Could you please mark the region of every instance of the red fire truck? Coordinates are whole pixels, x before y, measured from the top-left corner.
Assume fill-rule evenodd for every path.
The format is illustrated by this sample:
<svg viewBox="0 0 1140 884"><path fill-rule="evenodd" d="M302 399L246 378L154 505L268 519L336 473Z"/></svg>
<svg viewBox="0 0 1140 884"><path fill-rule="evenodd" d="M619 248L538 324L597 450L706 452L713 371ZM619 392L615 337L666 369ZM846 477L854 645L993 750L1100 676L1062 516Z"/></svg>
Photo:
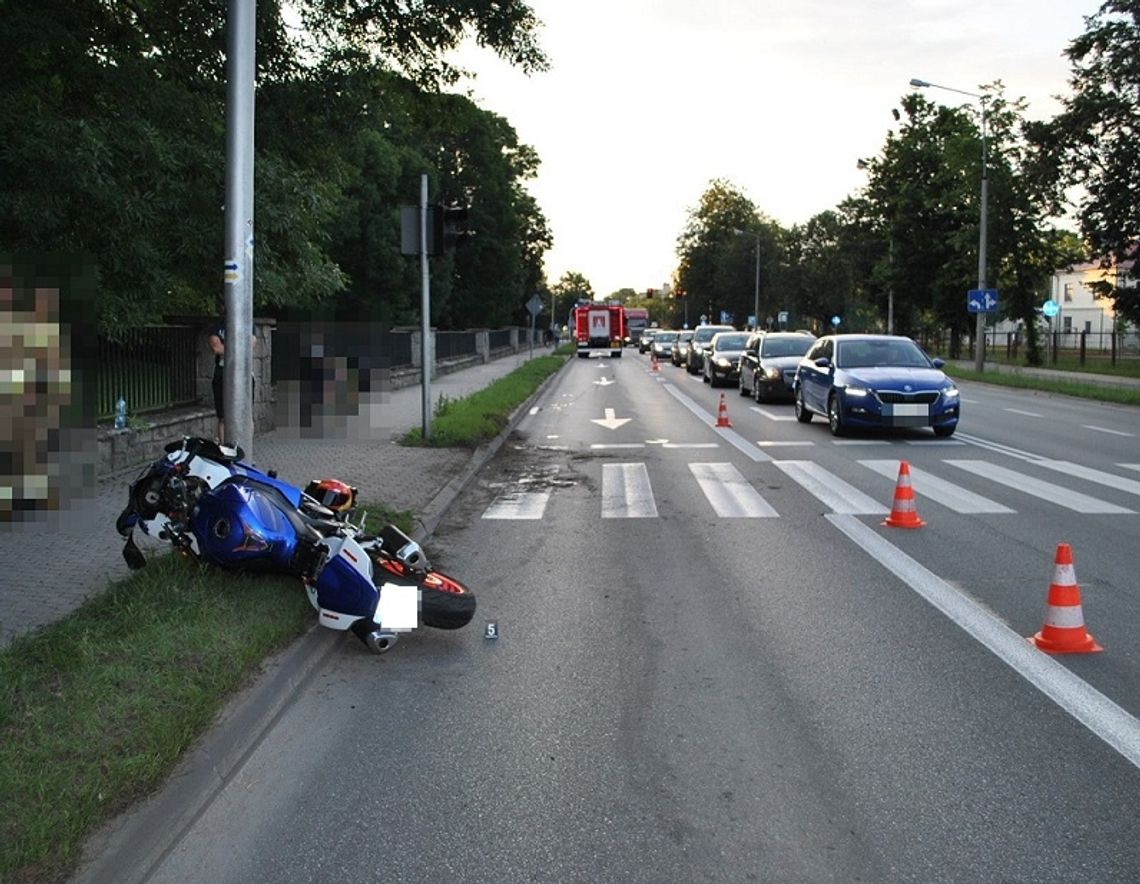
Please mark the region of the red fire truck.
<svg viewBox="0 0 1140 884"><path fill-rule="evenodd" d="M622 354L623 343L626 332L625 310L620 303L593 302L576 306L573 312L573 326L577 349L577 355L581 358L588 358L593 354L605 355L620 358Z"/></svg>

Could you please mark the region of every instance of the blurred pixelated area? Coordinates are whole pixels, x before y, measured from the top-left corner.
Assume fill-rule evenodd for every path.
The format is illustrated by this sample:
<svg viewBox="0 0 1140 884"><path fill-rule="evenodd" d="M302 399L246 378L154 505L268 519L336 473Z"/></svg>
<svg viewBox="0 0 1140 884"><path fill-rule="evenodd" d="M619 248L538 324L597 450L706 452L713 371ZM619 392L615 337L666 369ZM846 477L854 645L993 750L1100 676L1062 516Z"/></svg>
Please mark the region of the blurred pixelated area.
<svg viewBox="0 0 1140 884"><path fill-rule="evenodd" d="M395 343L387 339L388 330L376 324L317 323L310 325L282 323L275 330L273 348L273 372L276 398L275 425L282 435L310 439L341 439L370 434L369 427L359 419L385 400L388 391L393 347L407 347L407 338L401 335ZM411 362L410 351L406 355L406 364Z"/></svg>
<svg viewBox="0 0 1140 884"><path fill-rule="evenodd" d="M95 276L93 268L79 259L40 258L28 259L0 255L0 526L16 525L51 517L76 498L94 493L97 452L94 411L95 348Z"/></svg>

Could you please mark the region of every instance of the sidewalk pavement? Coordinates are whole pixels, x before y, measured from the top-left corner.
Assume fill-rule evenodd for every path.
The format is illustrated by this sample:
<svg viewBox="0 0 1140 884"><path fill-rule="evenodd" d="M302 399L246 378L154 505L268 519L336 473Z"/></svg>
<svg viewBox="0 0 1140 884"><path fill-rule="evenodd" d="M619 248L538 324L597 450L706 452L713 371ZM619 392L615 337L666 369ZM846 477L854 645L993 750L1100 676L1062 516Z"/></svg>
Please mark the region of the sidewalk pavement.
<svg viewBox="0 0 1140 884"><path fill-rule="evenodd" d="M410 429L422 427L422 387L417 385L374 394L374 401L342 424L334 438L306 438L295 429L283 428L255 436L251 461L263 470L276 469L281 478L302 486L313 478L338 478L360 488L360 500L381 502L394 509L419 513L420 523L412 536L421 541L431 534L446 507L507 435L473 453L467 450L401 446L395 441ZM0 650L15 638L67 616L90 597L129 573L121 554L123 543L113 526L127 499L127 490L137 471L100 480L89 496L72 501L65 510L45 520L0 527ZM550 348L536 348L434 378L430 386L432 408L442 396L453 401L479 391L535 356L550 354Z"/></svg>

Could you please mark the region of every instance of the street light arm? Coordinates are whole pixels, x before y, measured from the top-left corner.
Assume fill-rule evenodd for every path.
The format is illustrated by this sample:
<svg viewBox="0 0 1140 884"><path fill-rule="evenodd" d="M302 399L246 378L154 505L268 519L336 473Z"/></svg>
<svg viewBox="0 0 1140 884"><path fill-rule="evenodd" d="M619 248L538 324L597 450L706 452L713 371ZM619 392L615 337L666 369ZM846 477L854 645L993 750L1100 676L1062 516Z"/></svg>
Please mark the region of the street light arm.
<svg viewBox="0 0 1140 884"><path fill-rule="evenodd" d="M913 77L910 81L911 86L917 88L936 88L961 94L980 99L985 100L988 96L938 84L936 84Z"/></svg>

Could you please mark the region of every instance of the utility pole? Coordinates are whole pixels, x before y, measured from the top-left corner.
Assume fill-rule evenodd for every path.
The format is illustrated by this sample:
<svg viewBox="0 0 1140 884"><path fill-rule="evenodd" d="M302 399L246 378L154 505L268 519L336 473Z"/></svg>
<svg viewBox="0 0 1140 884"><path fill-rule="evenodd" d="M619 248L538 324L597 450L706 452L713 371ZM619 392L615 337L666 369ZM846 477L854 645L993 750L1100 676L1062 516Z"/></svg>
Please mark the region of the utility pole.
<svg viewBox="0 0 1140 884"><path fill-rule="evenodd" d="M229 0L227 13L225 177L225 256L224 267L225 341L223 403L228 444L241 445L248 460L253 454L253 415L251 381L253 374L252 346L253 334L253 248L254 102L256 0Z"/></svg>

